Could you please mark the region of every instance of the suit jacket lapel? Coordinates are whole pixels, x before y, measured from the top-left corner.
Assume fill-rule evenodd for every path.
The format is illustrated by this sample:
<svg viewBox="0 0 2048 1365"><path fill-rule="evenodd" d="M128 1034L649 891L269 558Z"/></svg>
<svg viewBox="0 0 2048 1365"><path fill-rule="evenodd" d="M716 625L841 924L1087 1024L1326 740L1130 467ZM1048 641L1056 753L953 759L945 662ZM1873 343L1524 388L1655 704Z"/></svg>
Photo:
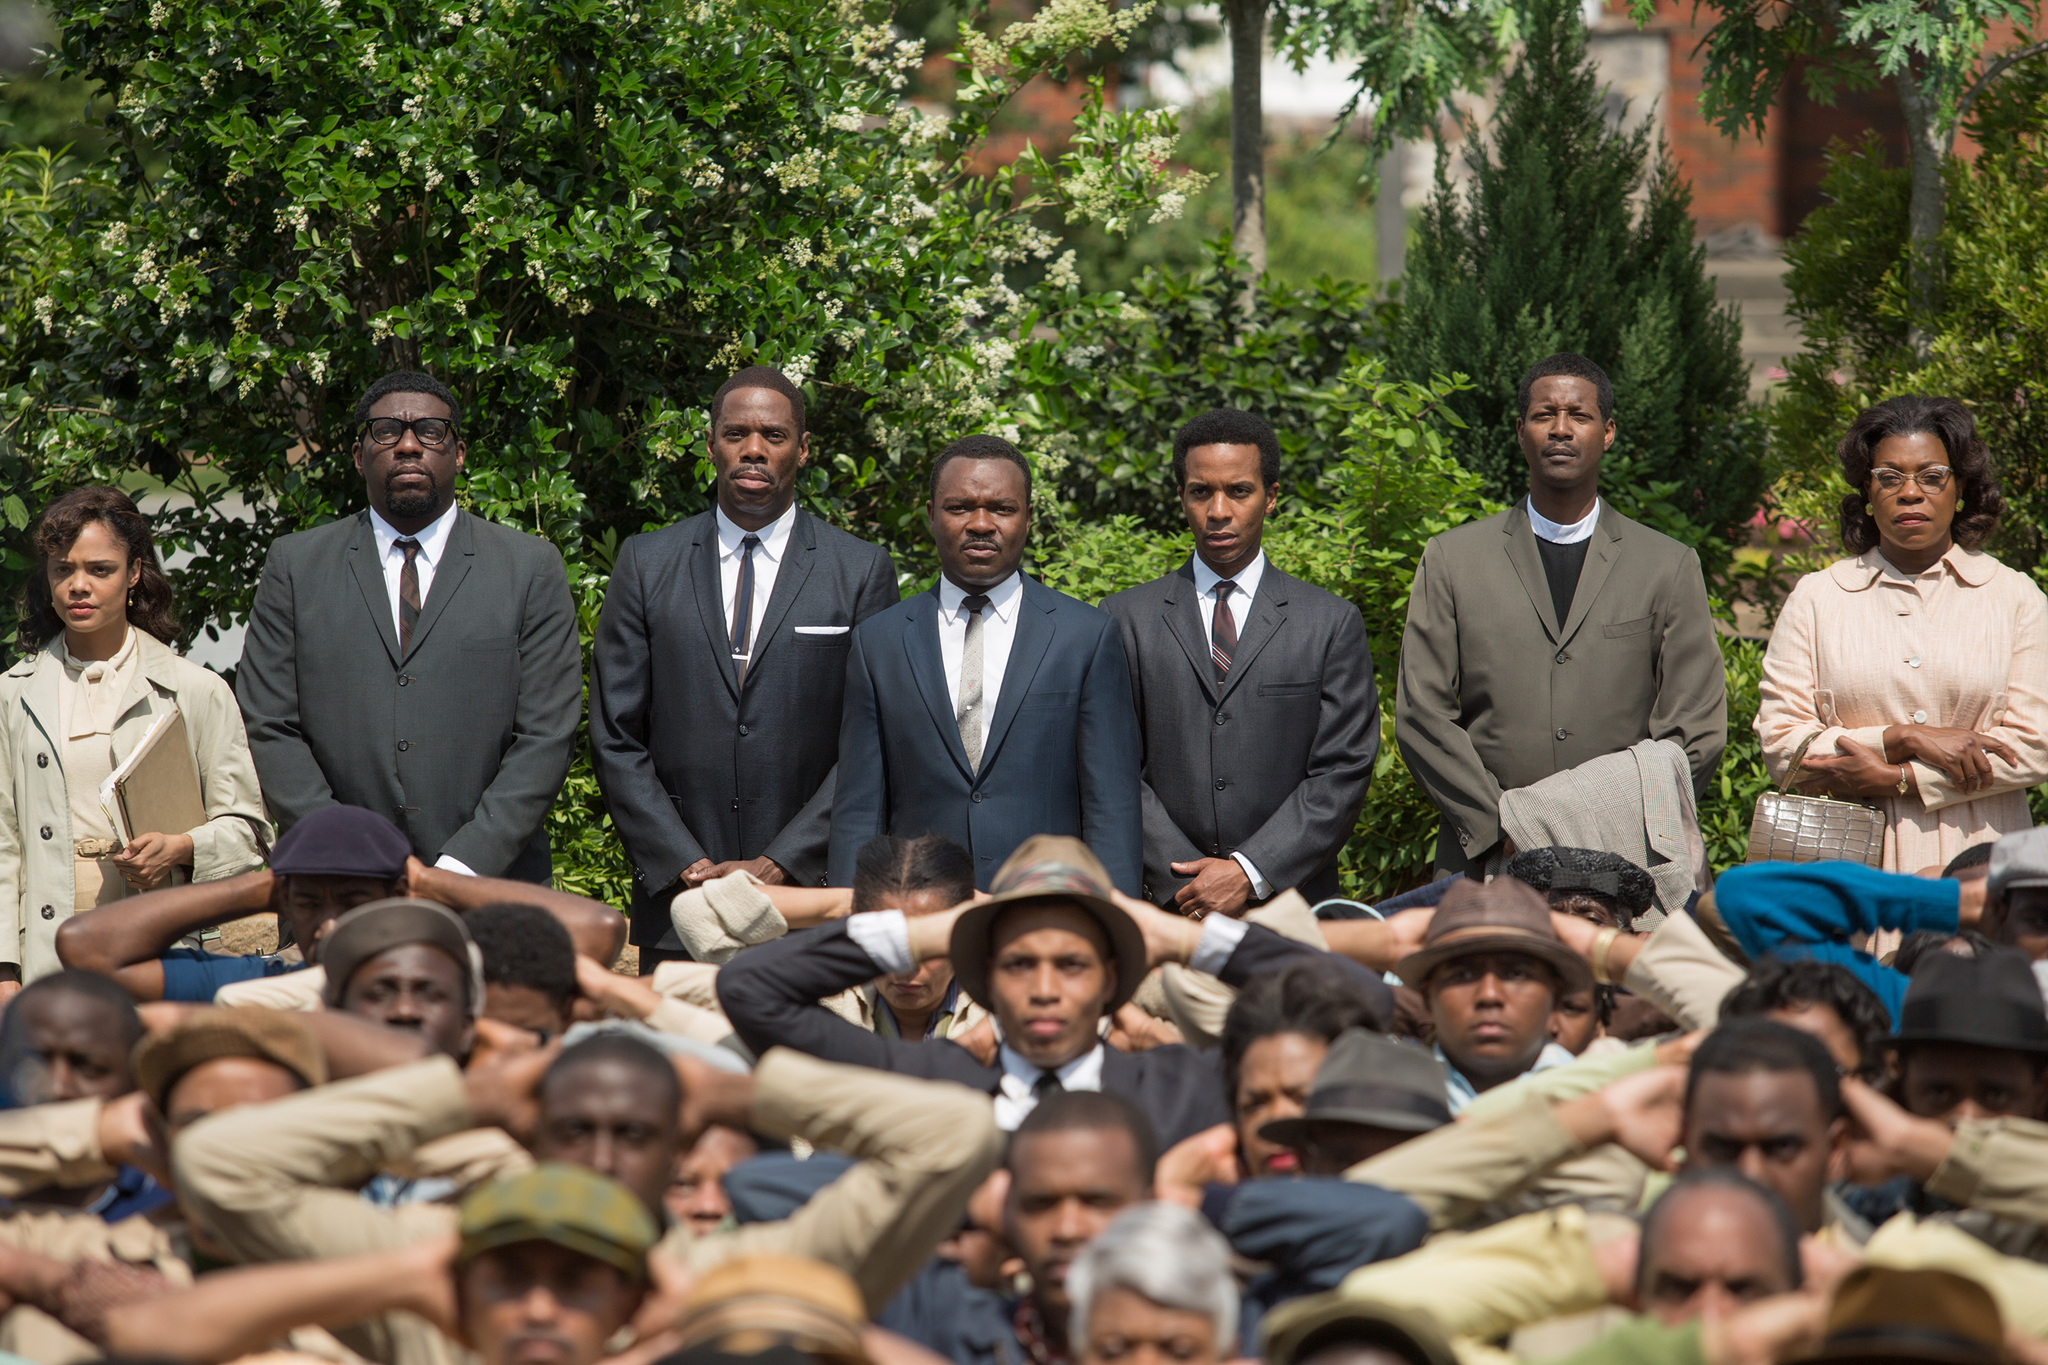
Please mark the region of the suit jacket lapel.
<svg viewBox="0 0 2048 1365"><path fill-rule="evenodd" d="M1559 637L1560 645L1568 643L1577 633L1596 599L1620 552L1621 532L1615 515L1610 507L1597 526L1575 590L1568 618Z"/></svg>
<svg viewBox="0 0 2048 1365"><path fill-rule="evenodd" d="M938 635L938 593L934 588L907 599L900 608L909 613L910 621L904 636L904 646L913 677L934 723L949 753L965 778L972 782L974 774L967 761L953 709Z"/></svg>
<svg viewBox="0 0 2048 1365"><path fill-rule="evenodd" d="M1506 554L1545 630L1554 642L1560 637L1547 577L1525 507L1519 502L1508 514L1505 526Z"/></svg>
<svg viewBox="0 0 2048 1365"><path fill-rule="evenodd" d="M441 562L437 565L406 653L408 658L420 649L425 639L470 571L475 553L471 513L458 511L444 548Z"/></svg>
<svg viewBox="0 0 2048 1365"><path fill-rule="evenodd" d="M816 525L807 513L798 510L789 536L785 542L783 560L778 568L774 586L764 613L759 631L751 646L748 676L754 676L764 653L770 646L814 565L816 546Z"/></svg>
<svg viewBox="0 0 2048 1365"><path fill-rule="evenodd" d="M729 693L737 700L739 692L738 678L731 656L731 639L726 624L719 559L720 551L714 513L705 513L700 519L692 551L690 575L695 591L698 615L720 674Z"/></svg>
<svg viewBox="0 0 2048 1365"><path fill-rule="evenodd" d="M981 774L988 772L1056 633L1052 615L1057 607L1057 596L1027 576L1022 578L1023 595L1018 604L1018 620L1006 666L1002 690L987 728L980 766Z"/></svg>
<svg viewBox="0 0 2048 1365"><path fill-rule="evenodd" d="M1195 589L1191 560L1167 580L1163 616L1167 628L1186 656L1201 686L1212 705L1219 701L1213 661L1200 620L1201 599Z"/></svg>
<svg viewBox="0 0 2048 1365"><path fill-rule="evenodd" d="M350 540L349 551L350 567L364 598L372 620L394 666L401 660L390 596L379 560L376 539L366 512L358 514L356 529Z"/></svg>
<svg viewBox="0 0 2048 1365"><path fill-rule="evenodd" d="M1253 600L1251 615L1233 656L1231 667L1218 694L1218 703L1228 700L1259 654L1285 621L1290 579L1272 566L1269 560L1257 594Z"/></svg>

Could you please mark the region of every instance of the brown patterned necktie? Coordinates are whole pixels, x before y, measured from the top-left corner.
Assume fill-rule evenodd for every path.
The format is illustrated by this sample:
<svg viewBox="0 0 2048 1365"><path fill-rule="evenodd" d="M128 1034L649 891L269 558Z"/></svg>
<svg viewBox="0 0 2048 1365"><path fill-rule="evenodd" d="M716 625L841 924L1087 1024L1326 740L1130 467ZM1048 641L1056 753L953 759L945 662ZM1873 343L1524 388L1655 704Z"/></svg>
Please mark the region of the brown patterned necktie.
<svg viewBox="0 0 2048 1365"><path fill-rule="evenodd" d="M1216 679L1219 684L1227 680L1238 638L1236 623L1228 605L1229 597L1236 587L1235 583L1224 579L1216 585L1216 603L1212 620L1212 658L1216 671Z"/></svg>
<svg viewBox="0 0 2048 1365"><path fill-rule="evenodd" d="M394 543L403 551L405 558L400 577L399 638L402 654L408 651L420 614L422 605L417 564L417 557L422 547L416 538L400 538Z"/></svg>

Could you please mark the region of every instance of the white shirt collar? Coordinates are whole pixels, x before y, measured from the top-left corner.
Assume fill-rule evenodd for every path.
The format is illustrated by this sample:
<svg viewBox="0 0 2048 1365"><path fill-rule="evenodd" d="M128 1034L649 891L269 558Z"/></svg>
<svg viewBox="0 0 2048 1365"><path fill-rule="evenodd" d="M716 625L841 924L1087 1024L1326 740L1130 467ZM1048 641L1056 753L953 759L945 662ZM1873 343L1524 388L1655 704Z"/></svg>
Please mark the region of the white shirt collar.
<svg viewBox="0 0 2048 1365"><path fill-rule="evenodd" d="M439 564L460 508L452 504L441 516L413 536L420 544L420 554L430 566ZM373 508L368 512L381 559L390 555L395 542L403 536Z"/></svg>
<svg viewBox="0 0 2048 1365"><path fill-rule="evenodd" d="M1267 564L1262 548L1247 565L1231 578L1240 597L1247 602L1255 598ZM1206 598L1212 595L1222 577L1197 555L1192 559L1194 579L1198 594Z"/></svg>
<svg viewBox="0 0 2048 1365"><path fill-rule="evenodd" d="M1551 521L1536 511L1531 500L1525 499L1525 506L1533 531L1538 537L1556 544L1572 544L1588 539L1593 535L1601 509L1601 501L1596 498L1593 509L1578 522L1567 525Z"/></svg>
<svg viewBox="0 0 2048 1365"><path fill-rule="evenodd" d="M1070 1090L1100 1090L1105 1048L1099 1044L1055 1071L1063 1087ZM1014 1093L1012 1085L1021 1086L1021 1095L1030 1095L1035 1084L1043 1073L1043 1069L1023 1058L1006 1043L999 1047L999 1063L1003 1071L1002 1083L1005 1090Z"/></svg>
<svg viewBox="0 0 2048 1365"><path fill-rule="evenodd" d="M1007 625L1013 620L1023 594L1022 572L1013 572L1007 579L985 592L990 602L989 609ZM941 574L938 588L940 613L942 617L950 618L961 614L961 604L968 592Z"/></svg>
<svg viewBox="0 0 2048 1365"><path fill-rule="evenodd" d="M758 553L764 553L777 562L781 560L792 530L797 509L794 501L783 514L761 530L751 533L757 536L760 542ZM729 519L722 508L715 508L717 532L723 557L736 557L741 552L743 539L749 532Z"/></svg>

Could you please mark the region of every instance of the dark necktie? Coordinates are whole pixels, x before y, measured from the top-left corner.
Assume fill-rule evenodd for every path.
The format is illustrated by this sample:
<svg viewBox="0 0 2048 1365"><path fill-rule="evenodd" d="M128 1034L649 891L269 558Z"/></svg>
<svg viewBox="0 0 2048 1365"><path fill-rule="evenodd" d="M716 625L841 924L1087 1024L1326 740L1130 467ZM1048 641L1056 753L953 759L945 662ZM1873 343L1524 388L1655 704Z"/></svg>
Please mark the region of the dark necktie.
<svg viewBox="0 0 2048 1365"><path fill-rule="evenodd" d="M1050 1095L1064 1091L1063 1083L1056 1071L1044 1071L1033 1083L1032 1090L1034 1101L1042 1101Z"/></svg>
<svg viewBox="0 0 2048 1365"><path fill-rule="evenodd" d="M970 769L978 773L985 735L984 718L984 613L991 600L984 593L964 596L961 604L969 613L964 632L958 705L956 720Z"/></svg>
<svg viewBox="0 0 2048 1365"><path fill-rule="evenodd" d="M422 603L416 559L422 547L417 539L407 537L394 541L404 554L404 563L401 570L399 590L399 641L402 655L407 652L420 615Z"/></svg>
<svg viewBox="0 0 2048 1365"><path fill-rule="evenodd" d="M1212 622L1212 658L1216 671L1216 679L1219 684L1227 680L1238 638L1236 623L1228 605L1229 598L1237 585L1227 579L1216 585L1216 602Z"/></svg>
<svg viewBox="0 0 2048 1365"><path fill-rule="evenodd" d="M731 630L731 649L738 678L743 682L750 654L750 632L754 584L753 554L760 544L759 536L748 532L741 540L742 551Z"/></svg>

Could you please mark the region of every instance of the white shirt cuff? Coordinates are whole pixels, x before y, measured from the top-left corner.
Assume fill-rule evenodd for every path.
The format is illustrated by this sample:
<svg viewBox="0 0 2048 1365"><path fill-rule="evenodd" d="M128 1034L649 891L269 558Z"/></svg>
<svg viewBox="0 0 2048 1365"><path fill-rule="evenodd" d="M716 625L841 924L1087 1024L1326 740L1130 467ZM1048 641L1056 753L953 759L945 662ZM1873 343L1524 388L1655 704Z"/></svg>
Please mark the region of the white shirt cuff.
<svg viewBox="0 0 2048 1365"><path fill-rule="evenodd" d="M1197 944L1187 964L1190 970L1217 976L1250 927L1243 921L1219 914L1211 914L1204 919Z"/></svg>
<svg viewBox="0 0 2048 1365"><path fill-rule="evenodd" d="M848 936L867 953L881 972L894 975L906 975L916 970L917 965L911 956L907 933L907 919L901 910L884 910L851 915L846 921Z"/></svg>
<svg viewBox="0 0 2048 1365"><path fill-rule="evenodd" d="M473 877L477 876L474 870L458 859L445 853L438 857L435 864L435 868L449 870L467 876Z"/></svg>
<svg viewBox="0 0 2048 1365"><path fill-rule="evenodd" d="M1255 898L1262 900L1270 898L1273 893L1270 885L1252 861L1241 852L1234 852L1231 856L1248 877Z"/></svg>

